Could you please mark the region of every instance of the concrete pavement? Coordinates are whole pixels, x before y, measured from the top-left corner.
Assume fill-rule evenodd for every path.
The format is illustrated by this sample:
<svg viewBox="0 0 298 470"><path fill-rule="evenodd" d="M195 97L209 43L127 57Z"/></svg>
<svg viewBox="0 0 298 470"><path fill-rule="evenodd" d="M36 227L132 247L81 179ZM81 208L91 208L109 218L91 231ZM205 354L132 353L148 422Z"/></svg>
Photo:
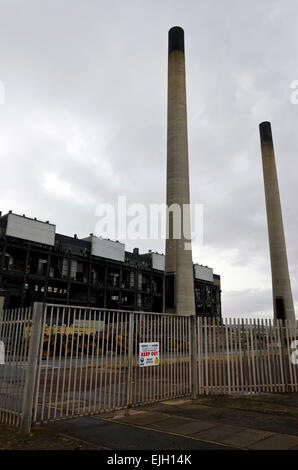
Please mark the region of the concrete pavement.
<svg viewBox="0 0 298 470"><path fill-rule="evenodd" d="M82 440L113 450L166 450L228 450L237 449L284 450L292 449L298 451L298 394L270 394L261 396L249 397L208 396L195 400L170 400L130 410L129 416L125 416L124 411L117 411L113 414L104 416L80 417L65 421L56 424L59 431Z"/></svg>

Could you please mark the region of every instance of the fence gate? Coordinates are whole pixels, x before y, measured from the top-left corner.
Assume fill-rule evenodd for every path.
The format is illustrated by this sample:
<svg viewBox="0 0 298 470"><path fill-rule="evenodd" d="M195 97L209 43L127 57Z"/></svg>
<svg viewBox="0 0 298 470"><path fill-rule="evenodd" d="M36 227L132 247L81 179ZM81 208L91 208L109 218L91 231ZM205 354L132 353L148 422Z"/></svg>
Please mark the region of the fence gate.
<svg viewBox="0 0 298 470"><path fill-rule="evenodd" d="M190 394L190 325L188 317L161 314L132 312L48 304L44 308L37 376L33 420L36 423L59 420L64 418L81 415L90 415L143 404ZM148 342L159 342L160 365L147 367L139 367L139 344Z"/></svg>

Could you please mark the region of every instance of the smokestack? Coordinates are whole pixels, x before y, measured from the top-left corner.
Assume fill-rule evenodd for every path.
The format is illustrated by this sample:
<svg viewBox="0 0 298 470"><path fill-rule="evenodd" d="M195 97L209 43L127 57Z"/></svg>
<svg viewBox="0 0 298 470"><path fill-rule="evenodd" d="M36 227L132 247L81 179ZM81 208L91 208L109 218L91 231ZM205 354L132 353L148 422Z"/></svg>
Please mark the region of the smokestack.
<svg viewBox="0 0 298 470"><path fill-rule="evenodd" d="M170 214L167 220L167 232L165 266L165 311L180 314L195 314L194 291L194 283L190 234L190 211L188 152L187 119L184 44L184 32L182 28L176 26L169 30L168 67L168 123L167 146L167 206ZM170 211L174 204L180 210L181 221L177 215L177 211Z"/></svg>
<svg viewBox="0 0 298 470"><path fill-rule="evenodd" d="M274 319L287 320L295 322L295 314L289 274L286 248L279 191L271 127L270 122L264 122L259 125L261 144L265 194L270 252L272 279L274 314Z"/></svg>

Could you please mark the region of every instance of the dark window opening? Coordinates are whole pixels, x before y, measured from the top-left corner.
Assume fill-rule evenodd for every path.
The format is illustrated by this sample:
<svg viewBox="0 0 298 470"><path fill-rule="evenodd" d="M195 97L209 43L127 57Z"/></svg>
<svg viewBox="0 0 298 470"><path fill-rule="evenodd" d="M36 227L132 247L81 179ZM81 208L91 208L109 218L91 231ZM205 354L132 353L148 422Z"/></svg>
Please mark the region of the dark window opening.
<svg viewBox="0 0 298 470"><path fill-rule="evenodd" d="M278 320L285 320L285 314L284 299L281 297L279 297L275 299L276 311L276 315Z"/></svg>

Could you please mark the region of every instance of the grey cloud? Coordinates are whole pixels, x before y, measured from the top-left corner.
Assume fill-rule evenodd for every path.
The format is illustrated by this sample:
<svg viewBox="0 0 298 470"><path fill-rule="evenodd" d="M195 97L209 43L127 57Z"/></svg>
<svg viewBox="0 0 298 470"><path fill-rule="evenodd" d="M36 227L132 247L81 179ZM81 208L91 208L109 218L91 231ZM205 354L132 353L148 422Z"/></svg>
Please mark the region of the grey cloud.
<svg viewBox="0 0 298 470"><path fill-rule="evenodd" d="M167 74L167 30L177 23L185 29L186 50L189 146L192 201L205 204L204 232L206 246L210 246L228 265L242 267L245 280L247 266L255 265L256 275L270 278L269 256L258 125L263 119L272 121L286 236L294 295L297 299L298 264L297 233L297 158L298 139L296 129L298 106L290 103L290 83L297 78L297 1L251 0L248 5L238 0L189 1L185 4L176 0L146 2L142 0L84 1L10 0L1 2L0 31L0 79L6 83L7 104L0 107L0 153L1 167L0 210L6 212L10 209L56 223L58 232L83 236L93 232L96 222L94 211L97 203L104 201L114 203L119 195L126 195L129 202L154 203L165 202ZM273 309L270 292L262 290L248 277L247 289L235 292L231 286L223 291L223 311L234 315ZM44 183L47 174L53 174L83 200L68 198L46 190ZM138 245L143 250L164 251L163 241L136 241L127 241L128 250ZM227 279L228 274L220 272L224 285L233 286L233 279ZM228 250L238 249L233 259L226 259Z"/></svg>

